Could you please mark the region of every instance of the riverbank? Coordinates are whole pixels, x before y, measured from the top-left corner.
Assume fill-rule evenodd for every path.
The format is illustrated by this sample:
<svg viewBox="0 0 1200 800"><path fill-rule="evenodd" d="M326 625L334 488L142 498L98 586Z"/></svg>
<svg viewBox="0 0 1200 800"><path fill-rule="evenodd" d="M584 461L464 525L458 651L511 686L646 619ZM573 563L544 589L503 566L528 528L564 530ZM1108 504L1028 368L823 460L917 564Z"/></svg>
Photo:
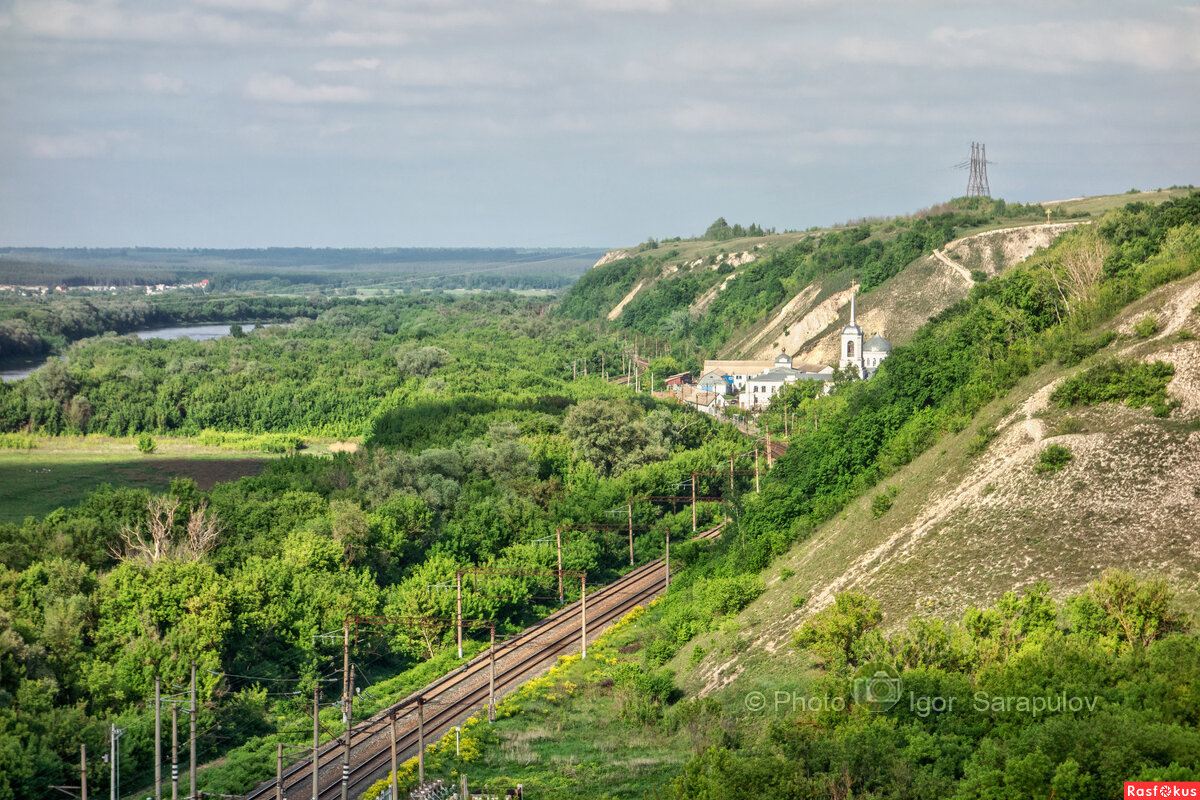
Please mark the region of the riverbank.
<svg viewBox="0 0 1200 800"><path fill-rule="evenodd" d="M130 332L124 335L136 335L140 340L155 339L174 339L187 338L198 341L219 338L230 334L233 325L240 325L245 333L254 330L256 323L234 321L163 327ZM0 361L0 381L6 382L24 379L57 356L52 354L42 358L25 358Z"/></svg>

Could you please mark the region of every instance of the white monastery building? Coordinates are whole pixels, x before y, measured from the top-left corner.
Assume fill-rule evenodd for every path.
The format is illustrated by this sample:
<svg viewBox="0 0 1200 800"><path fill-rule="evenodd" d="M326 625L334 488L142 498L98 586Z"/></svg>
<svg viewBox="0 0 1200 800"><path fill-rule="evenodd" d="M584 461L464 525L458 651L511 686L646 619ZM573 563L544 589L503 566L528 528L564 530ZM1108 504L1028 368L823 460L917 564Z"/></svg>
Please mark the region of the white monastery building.
<svg viewBox="0 0 1200 800"><path fill-rule="evenodd" d="M843 328L841 335L841 349L839 363L839 367L843 372L852 367L860 378L868 379L876 372L881 362L889 356L892 349L890 342L878 333L864 343L864 334L862 328L856 324L856 295L851 293L851 311L849 324Z"/></svg>

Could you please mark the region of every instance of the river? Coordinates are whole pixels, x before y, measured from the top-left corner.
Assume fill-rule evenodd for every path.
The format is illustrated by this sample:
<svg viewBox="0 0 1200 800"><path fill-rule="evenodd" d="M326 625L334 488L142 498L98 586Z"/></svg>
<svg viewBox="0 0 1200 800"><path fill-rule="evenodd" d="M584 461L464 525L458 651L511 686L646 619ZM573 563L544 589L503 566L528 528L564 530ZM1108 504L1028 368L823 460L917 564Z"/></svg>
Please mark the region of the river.
<svg viewBox="0 0 1200 800"><path fill-rule="evenodd" d="M133 332L139 339L171 339L188 338L194 340L205 340L219 338L228 335L233 323L206 323L206 324L178 326L152 329ZM7 382L23 379L48 362L49 358L21 360L8 361L0 371L0 380ZM254 323L241 323L244 330L248 332L254 329Z"/></svg>

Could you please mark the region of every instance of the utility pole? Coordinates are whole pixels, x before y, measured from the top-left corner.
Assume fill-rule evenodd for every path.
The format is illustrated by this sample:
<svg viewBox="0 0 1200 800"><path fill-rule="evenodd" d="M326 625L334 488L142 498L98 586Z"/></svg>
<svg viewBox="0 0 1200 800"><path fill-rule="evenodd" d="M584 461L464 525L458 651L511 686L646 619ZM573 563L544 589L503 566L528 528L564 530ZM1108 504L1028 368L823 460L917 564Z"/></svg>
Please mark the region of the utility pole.
<svg viewBox="0 0 1200 800"><path fill-rule="evenodd" d="M586 570L581 575L581 602L582 658L586 660L587 652L587 638L586 615Z"/></svg>
<svg viewBox="0 0 1200 800"><path fill-rule="evenodd" d="M730 459L730 488L731 494L734 490L734 456L735 455L731 454Z"/></svg>
<svg viewBox="0 0 1200 800"><path fill-rule="evenodd" d="M350 765L350 758L352 727L352 713L353 673L350 661L350 621L348 617L344 624L343 712L345 726L342 762L341 800L347 800L348 794L348 784Z"/></svg>
<svg viewBox="0 0 1200 800"><path fill-rule="evenodd" d="M771 443L769 424L765 426L766 436L766 446L767 452L768 468L771 468L773 461Z"/></svg>
<svg viewBox="0 0 1200 800"><path fill-rule="evenodd" d="M557 576L558 582L558 590L560 606L564 604L563 570L562 553L562 543L561 538L562 530L561 526L556 529L555 538L556 536L557 558L558 572Z"/></svg>
<svg viewBox="0 0 1200 800"><path fill-rule="evenodd" d="M283 776L283 744L278 742L277 747L275 796L276 800L283 800L283 790L282 786Z"/></svg>
<svg viewBox="0 0 1200 800"><path fill-rule="evenodd" d="M760 475L759 452L759 448L757 444L755 446L755 479L756 493L760 493Z"/></svg>
<svg viewBox="0 0 1200 800"><path fill-rule="evenodd" d="M191 664L190 698L191 706L190 733L190 779L191 783L189 797L193 798L197 797L197 734L198 714L196 672L196 664L193 660Z"/></svg>
<svg viewBox="0 0 1200 800"><path fill-rule="evenodd" d="M495 695L495 660L496 654L495 627L494 622L490 628L490 646L489 651L490 655L489 668L489 694L488 715L489 723L494 722L496 710Z"/></svg>
<svg viewBox="0 0 1200 800"><path fill-rule="evenodd" d="M398 800L397 750L396 715L394 711L390 718L389 724L390 738L390 761L391 771L390 780L391 796L394 800Z"/></svg>
<svg viewBox="0 0 1200 800"><path fill-rule="evenodd" d="M629 527L628 532L629 553L630 565L634 565L633 532L632 501L632 497L627 501L628 513L628 523Z"/></svg>
<svg viewBox="0 0 1200 800"><path fill-rule="evenodd" d="M113 723L109 721L108 726L109 743L108 748L108 762L109 780L108 793L112 800L118 800L121 793L120 787L121 779L121 734L125 734L125 729L116 727Z"/></svg>
<svg viewBox="0 0 1200 800"><path fill-rule="evenodd" d="M178 748L178 703L172 703L172 742L171 765L171 781L172 785L171 796L171 800L178 800L179 781Z"/></svg>
<svg viewBox="0 0 1200 800"><path fill-rule="evenodd" d="M319 713L320 687L319 683L314 686L313 730L311 794L313 800L318 800L319 788L319 753L320 731Z"/></svg>
<svg viewBox="0 0 1200 800"><path fill-rule="evenodd" d="M81 800L87 800L87 775L86 752L86 745L81 743L81 759L80 763L81 785Z"/></svg>
<svg viewBox="0 0 1200 800"><path fill-rule="evenodd" d="M669 526L666 530L666 536L665 557L664 561L665 565L665 587L669 589L671 576L670 569L670 529Z"/></svg>
<svg viewBox="0 0 1200 800"><path fill-rule="evenodd" d="M425 755L425 751L423 721L424 716L423 712L424 698L419 696L417 700L418 742L418 778L419 784L425 783L425 771L424 767Z"/></svg>
<svg viewBox="0 0 1200 800"><path fill-rule="evenodd" d="M457 623L457 650L459 659L463 659L463 625L462 621L463 617L462 604L462 574L459 570L456 574L456 601Z"/></svg>
<svg viewBox="0 0 1200 800"><path fill-rule="evenodd" d="M696 472L691 472L692 510L692 530L694 533L697 529L696 484Z"/></svg>
<svg viewBox="0 0 1200 800"><path fill-rule="evenodd" d="M161 749L161 677L155 676L155 766L154 770L155 776L154 782L155 786L155 800L162 800L162 792L161 769L162 762Z"/></svg>

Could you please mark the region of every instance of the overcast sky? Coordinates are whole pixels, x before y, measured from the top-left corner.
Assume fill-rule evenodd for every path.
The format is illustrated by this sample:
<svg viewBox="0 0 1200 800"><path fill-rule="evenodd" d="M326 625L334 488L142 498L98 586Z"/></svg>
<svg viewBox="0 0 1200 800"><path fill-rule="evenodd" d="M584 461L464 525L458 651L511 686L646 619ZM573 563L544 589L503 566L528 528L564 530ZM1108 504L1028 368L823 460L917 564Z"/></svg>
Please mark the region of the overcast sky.
<svg viewBox="0 0 1200 800"><path fill-rule="evenodd" d="M1161 2L1050 2L739 0L0 0L0 245L250 247L271 246L628 245L654 237L699 234L716 217L786 229L909 212L965 193L967 173L954 168L975 140L986 143L993 196L1032 201L1200 182L1200 9Z"/></svg>

